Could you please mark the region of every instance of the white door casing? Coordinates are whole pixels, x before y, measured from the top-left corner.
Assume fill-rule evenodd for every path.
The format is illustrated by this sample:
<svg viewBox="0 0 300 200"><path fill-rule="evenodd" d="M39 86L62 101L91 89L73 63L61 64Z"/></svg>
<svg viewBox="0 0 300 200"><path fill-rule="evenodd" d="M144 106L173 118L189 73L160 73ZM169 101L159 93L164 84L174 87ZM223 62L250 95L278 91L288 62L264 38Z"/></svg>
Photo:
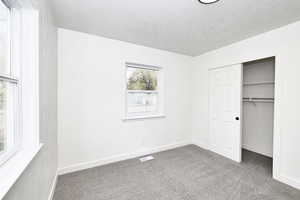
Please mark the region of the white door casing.
<svg viewBox="0 0 300 200"><path fill-rule="evenodd" d="M214 69L209 70L209 120L210 142L211 150L217 153L233 160L237 162L241 162L241 120L242 86L242 64L238 64L225 67Z"/></svg>

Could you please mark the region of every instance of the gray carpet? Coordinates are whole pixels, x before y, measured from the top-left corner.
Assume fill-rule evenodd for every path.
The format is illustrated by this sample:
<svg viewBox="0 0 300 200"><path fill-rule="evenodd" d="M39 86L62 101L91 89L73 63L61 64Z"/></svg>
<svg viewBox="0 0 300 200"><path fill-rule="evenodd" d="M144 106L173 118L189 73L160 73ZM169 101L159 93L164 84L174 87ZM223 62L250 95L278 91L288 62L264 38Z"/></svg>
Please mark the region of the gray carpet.
<svg viewBox="0 0 300 200"><path fill-rule="evenodd" d="M243 164L238 164L211 152L204 150L193 145L154 154L155 160L149 161L141 164L137 159L133 159L82 171L64 175L59 177L54 197L55 200L300 200L300 191L278 182L271 178L272 170L272 159L247 151L243 150Z"/></svg>

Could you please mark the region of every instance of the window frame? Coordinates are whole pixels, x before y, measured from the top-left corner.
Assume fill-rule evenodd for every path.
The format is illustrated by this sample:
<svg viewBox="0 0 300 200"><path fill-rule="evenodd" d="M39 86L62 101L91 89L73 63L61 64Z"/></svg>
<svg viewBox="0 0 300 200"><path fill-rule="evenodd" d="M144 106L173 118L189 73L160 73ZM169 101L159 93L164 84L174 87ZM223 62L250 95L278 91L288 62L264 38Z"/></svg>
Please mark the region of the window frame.
<svg viewBox="0 0 300 200"><path fill-rule="evenodd" d="M18 1L6 1L11 10L11 17L13 30L11 36L13 37L12 42L12 53L15 55L11 61L15 71L19 76L19 102L20 108L18 112L19 122L17 129L19 130L19 145L17 151L6 160L0 167L0 175L1 179L0 184L0 199L4 198L7 193L40 151L44 145L40 141L40 132L39 121L40 117L39 88L39 62L40 50L39 41L40 31L39 8L31 1L21 1L23 2Z"/></svg>
<svg viewBox="0 0 300 200"><path fill-rule="evenodd" d="M20 73L19 75L20 70L18 65L13 61L13 58L19 59L17 52L19 48L15 49L16 45L14 39L19 39L19 33L14 32L14 28L16 24L16 17L13 17L13 12L11 8L5 3L2 0L1 3L8 9L9 13L8 25L9 27L7 39L9 44L8 51L8 61L7 65L9 66L9 73L0 73L0 80L7 84L8 88L7 89L7 98L10 98L14 101L7 104L7 113L8 121L7 131L5 136L7 145L8 145L8 140L11 140L12 144L11 148L5 149L0 154L0 166L4 164L13 156L17 153L20 148L21 140L20 118L21 108L20 100L21 96L20 77Z"/></svg>
<svg viewBox="0 0 300 200"><path fill-rule="evenodd" d="M162 67L150 65L141 64L129 62L126 62L125 65L125 109L124 120L146 119L149 118L160 118L165 117L164 110L164 72ZM156 71L157 75L157 89L152 91L150 90L128 90L127 87L127 72L128 68L134 68L141 69L152 70ZM157 93L157 110L156 112L152 112L146 113L148 112L143 112L135 114L132 114L128 113L128 93Z"/></svg>

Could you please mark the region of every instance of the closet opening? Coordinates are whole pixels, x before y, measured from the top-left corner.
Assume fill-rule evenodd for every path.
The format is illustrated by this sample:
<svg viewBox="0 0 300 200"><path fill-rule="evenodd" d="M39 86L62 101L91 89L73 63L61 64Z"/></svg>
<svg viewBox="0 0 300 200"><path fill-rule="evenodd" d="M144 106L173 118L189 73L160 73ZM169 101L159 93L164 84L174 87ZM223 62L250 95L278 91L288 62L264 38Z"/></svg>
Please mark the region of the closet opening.
<svg viewBox="0 0 300 200"><path fill-rule="evenodd" d="M243 64L242 110L242 163L251 167L255 170L261 170L260 176L272 177L273 155L273 142L274 110L275 73L275 57L267 58L244 63Z"/></svg>

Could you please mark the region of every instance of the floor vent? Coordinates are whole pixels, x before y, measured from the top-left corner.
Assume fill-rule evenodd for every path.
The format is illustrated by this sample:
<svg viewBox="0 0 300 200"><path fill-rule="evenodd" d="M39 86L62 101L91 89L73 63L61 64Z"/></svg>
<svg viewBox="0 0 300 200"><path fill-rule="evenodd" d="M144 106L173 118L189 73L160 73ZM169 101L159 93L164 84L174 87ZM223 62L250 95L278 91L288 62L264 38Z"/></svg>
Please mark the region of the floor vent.
<svg viewBox="0 0 300 200"><path fill-rule="evenodd" d="M141 161L139 162L144 162L149 161L154 159L154 157L150 155L151 156L146 156L139 159Z"/></svg>

